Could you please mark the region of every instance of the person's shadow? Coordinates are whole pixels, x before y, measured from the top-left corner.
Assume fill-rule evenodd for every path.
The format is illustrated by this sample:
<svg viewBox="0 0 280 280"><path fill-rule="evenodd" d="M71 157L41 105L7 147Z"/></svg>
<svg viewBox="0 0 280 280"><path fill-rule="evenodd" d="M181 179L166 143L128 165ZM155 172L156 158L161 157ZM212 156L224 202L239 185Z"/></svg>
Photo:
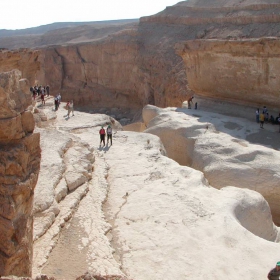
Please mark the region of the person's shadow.
<svg viewBox="0 0 280 280"><path fill-rule="evenodd" d="M100 144L98 150L100 151L104 151L106 154L107 150L108 152L109 150L111 146L111 145L106 144L105 146L101 146Z"/></svg>

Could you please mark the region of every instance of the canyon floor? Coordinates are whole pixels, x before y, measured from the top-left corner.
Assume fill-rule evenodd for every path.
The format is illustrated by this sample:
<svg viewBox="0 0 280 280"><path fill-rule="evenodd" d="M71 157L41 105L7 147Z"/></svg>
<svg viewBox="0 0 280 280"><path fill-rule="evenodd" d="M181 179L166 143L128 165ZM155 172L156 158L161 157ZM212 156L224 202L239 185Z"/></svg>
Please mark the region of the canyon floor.
<svg viewBox="0 0 280 280"><path fill-rule="evenodd" d="M277 125L266 124L262 130L254 120L254 110L248 119L220 114L216 112L183 108L159 108L147 105L143 110L144 124L133 124L123 128L118 122L109 116L76 111L68 118L63 102L57 112L53 110L53 101L50 97L43 108L37 103L38 108L35 115L38 125L36 131L41 133L42 162L38 183L35 190L34 209L34 243L33 276L44 274L60 279L72 280L87 272L102 275L121 275L135 280L176 279L265 279L268 272L279 259L279 228L273 224L269 206L257 188L259 178L247 174L248 161L258 164L271 158L277 166L279 160L279 129ZM113 145L100 146L99 133L101 125L113 124ZM280 173L265 165L264 168L279 182ZM235 161L231 162L222 157L229 152ZM224 166L234 171L231 175L224 172ZM277 189L272 185L272 195L278 197ZM246 177L248 186L242 185L242 177ZM217 150L218 145L223 145L223 153ZM239 149L247 148L246 157ZM240 180L235 181L230 177L235 177Z"/></svg>

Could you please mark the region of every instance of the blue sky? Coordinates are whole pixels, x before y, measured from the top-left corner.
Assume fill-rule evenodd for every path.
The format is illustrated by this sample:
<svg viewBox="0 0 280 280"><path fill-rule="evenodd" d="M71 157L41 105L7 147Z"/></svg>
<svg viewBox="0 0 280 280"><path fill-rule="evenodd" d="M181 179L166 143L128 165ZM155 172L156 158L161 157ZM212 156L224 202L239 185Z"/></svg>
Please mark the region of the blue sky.
<svg viewBox="0 0 280 280"><path fill-rule="evenodd" d="M165 9L165 7L174 5L181 0L97 0L20 0L1 0L1 6L0 29L21 29L43 25L55 22L70 22L93 21L124 19L139 18L143 16L148 16L159 12Z"/></svg>

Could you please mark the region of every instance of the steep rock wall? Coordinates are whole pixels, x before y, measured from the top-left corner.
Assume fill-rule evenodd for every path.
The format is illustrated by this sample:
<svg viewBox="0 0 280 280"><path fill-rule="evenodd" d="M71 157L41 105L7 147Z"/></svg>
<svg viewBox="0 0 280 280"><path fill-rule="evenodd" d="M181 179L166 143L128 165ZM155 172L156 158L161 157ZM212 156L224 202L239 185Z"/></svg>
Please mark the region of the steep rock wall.
<svg viewBox="0 0 280 280"><path fill-rule="evenodd" d="M22 74L22 77L27 79L31 85L34 85L37 79L41 79L45 76L42 73L44 72L41 66L41 53L39 50L19 49L20 50L10 51L6 50L0 51L0 72L7 72L16 69L20 70Z"/></svg>
<svg viewBox="0 0 280 280"><path fill-rule="evenodd" d="M0 240L0 275L6 275L31 276L33 236L32 234L33 226L33 219L31 214L33 203L33 195L39 172L40 156L39 134L32 134L35 124L31 111L26 110L31 103L31 97L29 94L29 82L25 79L21 79L21 73L17 70L0 74L0 170Z"/></svg>
<svg viewBox="0 0 280 280"><path fill-rule="evenodd" d="M152 73L150 81L155 103L159 106L180 106L175 102L185 97L194 94L205 96L215 99L228 100L232 102L257 106L265 104L277 106L280 104L274 102L279 96L277 89L279 83L277 77L277 58L279 47L276 41L269 38L256 40L256 38L280 35L279 30L280 19L278 14L280 9L279 3L273 0L247 1L228 0L222 1L192 0L194 1L182 1L153 16L141 18L139 26L139 36L142 43L141 54L143 58L142 70ZM203 39L203 42L193 42L197 39ZM249 38L245 43L244 38ZM217 39L214 43L212 39Z"/></svg>
<svg viewBox="0 0 280 280"><path fill-rule="evenodd" d="M275 0L244 1L238 0L211 1L201 0L191 1L183 1L153 16L141 18L138 26L129 26L106 37L93 38L90 29L80 39L76 29L68 34L72 39L71 44L64 37L57 29L55 38L61 38L61 46L51 46L35 51L22 50L13 52L1 52L0 57L0 70L7 71L16 68L21 70L23 74L31 83L50 84L52 94L62 93L62 100L74 99L76 105L92 108L105 107L121 108L132 107L139 108L146 104L153 104L160 107L179 106L191 95L195 94L240 103L250 104L258 106L268 100L268 105L273 103L279 97L275 90L278 84L276 63L279 44L269 38L256 41L249 39L272 36L280 36L279 21L280 4ZM51 35L45 43L51 45ZM199 59L200 71L195 59ZM198 43L193 41L198 39L204 39ZM214 71L209 75L209 67ZM225 40L220 42L210 39Z"/></svg>
<svg viewBox="0 0 280 280"><path fill-rule="evenodd" d="M55 95L61 92L63 101L73 99L76 105L85 106L90 108L99 107L119 107L140 108L146 102L149 91L140 80L146 79L141 75L141 70L137 64L138 46L137 34L132 30L126 30L115 36L113 36L90 43L79 44L64 46L54 46L38 50L30 50L24 49L16 51L4 51L0 52L0 71L6 71L14 69L18 69L22 71L24 77L27 77L32 85L36 84L43 85L49 84L51 88L51 94Z"/></svg>
<svg viewBox="0 0 280 280"><path fill-rule="evenodd" d="M243 104L263 106L264 104L275 108L280 107L279 93L280 81L279 77L280 71L279 63L280 45L280 40L269 38L261 38L263 39L237 41L229 40L200 40L188 41L180 52L186 65L189 87L197 93L202 96Z"/></svg>
<svg viewBox="0 0 280 280"><path fill-rule="evenodd" d="M141 107L143 98L144 90L141 86L141 72L136 62L138 47L137 39L134 32L127 31L118 37L112 37L89 44L80 44L68 46L50 47L45 51L44 68L46 77L55 91L61 91L63 100L73 99L76 104L85 105L91 107Z"/></svg>

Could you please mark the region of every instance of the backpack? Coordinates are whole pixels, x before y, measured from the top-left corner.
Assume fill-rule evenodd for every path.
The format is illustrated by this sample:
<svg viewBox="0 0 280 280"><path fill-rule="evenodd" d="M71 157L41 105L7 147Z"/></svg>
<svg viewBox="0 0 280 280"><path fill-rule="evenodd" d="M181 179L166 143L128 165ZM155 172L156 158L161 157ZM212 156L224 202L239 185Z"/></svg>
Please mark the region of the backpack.
<svg viewBox="0 0 280 280"><path fill-rule="evenodd" d="M99 133L101 134L99 135L104 135L105 133L105 131L103 127L102 129L100 129Z"/></svg>

